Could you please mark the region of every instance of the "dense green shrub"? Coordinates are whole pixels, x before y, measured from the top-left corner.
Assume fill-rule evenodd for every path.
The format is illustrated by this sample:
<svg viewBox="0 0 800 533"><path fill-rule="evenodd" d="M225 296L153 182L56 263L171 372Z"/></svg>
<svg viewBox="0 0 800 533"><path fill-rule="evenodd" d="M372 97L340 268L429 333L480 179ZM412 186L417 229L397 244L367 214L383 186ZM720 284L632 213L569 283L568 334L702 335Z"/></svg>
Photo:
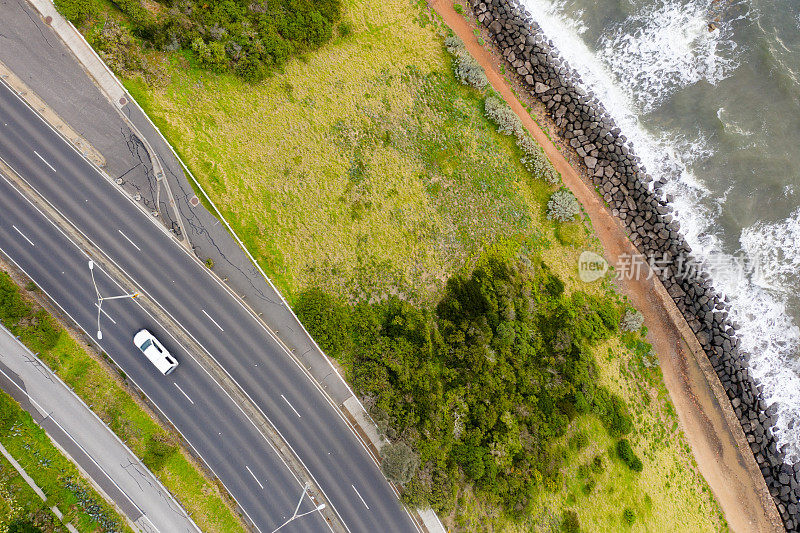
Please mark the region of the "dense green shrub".
<svg viewBox="0 0 800 533"><path fill-rule="evenodd" d="M623 512L623 520L628 526L633 525L636 519L635 514L633 510L629 508L626 508Z"/></svg>
<svg viewBox="0 0 800 533"><path fill-rule="evenodd" d="M311 289L301 294L295 307L295 312L310 334L324 351L331 356L336 357L342 354L344 350L350 347L350 327L351 323L349 314L345 306L320 289Z"/></svg>
<svg viewBox="0 0 800 533"><path fill-rule="evenodd" d="M177 452L178 448L177 444L167 435L163 433L155 433L149 437L146 443L146 448L145 453L142 459L145 465L153 471L160 471L171 455Z"/></svg>
<svg viewBox="0 0 800 533"><path fill-rule="evenodd" d="M0 394L0 429L8 429L14 422L19 413L19 409L18 405L15 405L14 400L6 394Z"/></svg>
<svg viewBox="0 0 800 533"><path fill-rule="evenodd" d="M547 219L554 220L561 222L567 222L573 220L575 216L579 214L580 210L580 206L574 195L567 188L563 188L553 193L547 204Z"/></svg>
<svg viewBox="0 0 800 533"><path fill-rule="evenodd" d="M540 261L510 261L491 254L481 260L470 275L457 275L447 281L444 295L432 314L394 297L379 303L344 306L319 289L308 290L298 297L297 313L315 337L327 345L336 337L337 352L357 393L390 438L402 438L415 452L419 462L411 461L407 450L386 449L397 457L383 463L392 479L405 480L409 471L417 471L405 484L404 500L419 505L424 502L445 513L453 506L457 480L464 479L497 502L511 515L523 514L531 503L531 495L542 488L559 486L564 453L555 453L552 442L563 435L574 416L593 411L614 435L630 432L630 419L623 401L597 385L596 372L588 347L616 330L620 316L617 302L576 292L566 296L563 282ZM584 447L583 436L574 445Z"/></svg>
<svg viewBox="0 0 800 533"><path fill-rule="evenodd" d="M636 472L641 472L643 468L643 465L641 461L635 454L628 440L623 438L618 441L616 445L616 453L619 459L620 459L632 470Z"/></svg>
<svg viewBox="0 0 800 533"><path fill-rule="evenodd" d="M54 0L55 6L62 15L68 20L74 24L79 25L96 16L98 12L95 0Z"/></svg>
<svg viewBox="0 0 800 533"><path fill-rule="evenodd" d="M0 272L0 321L9 325L14 325L22 318L30 313L30 307L25 303L12 279L4 272Z"/></svg>
<svg viewBox="0 0 800 533"><path fill-rule="evenodd" d="M209 2L205 0L161 0L152 2L154 9L149 9L142 0L111 0L123 14L134 36L147 46L166 51L185 50L194 54L200 66L215 71L231 71L249 81L256 81L263 78L272 70L281 66L293 55L317 47L332 37L334 25L341 17L341 0L226 0ZM73 22L80 24L95 16L94 0L56 0L56 7ZM121 54L112 56L111 68L118 68L130 63ZM343 23L339 28L340 35L344 36L350 33L351 27ZM136 42L136 53L141 55L141 45Z"/></svg>
<svg viewBox="0 0 800 533"><path fill-rule="evenodd" d="M627 434L632 430L632 420L628 409L623 400L615 394L609 393L606 389L598 388L594 393L592 406L593 412L598 415L609 434L613 437L617 438Z"/></svg>
<svg viewBox="0 0 800 533"><path fill-rule="evenodd" d="M17 519L8 524L6 531L8 533L42 533L42 529L38 527L32 522L26 519Z"/></svg>

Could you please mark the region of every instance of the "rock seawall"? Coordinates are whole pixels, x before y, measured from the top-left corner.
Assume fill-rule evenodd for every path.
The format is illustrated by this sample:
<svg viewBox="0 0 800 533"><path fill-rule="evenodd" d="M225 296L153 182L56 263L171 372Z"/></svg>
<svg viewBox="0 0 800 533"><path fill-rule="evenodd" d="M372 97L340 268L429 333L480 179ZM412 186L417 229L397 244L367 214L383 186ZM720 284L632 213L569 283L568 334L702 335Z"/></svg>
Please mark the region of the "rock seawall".
<svg viewBox="0 0 800 533"><path fill-rule="evenodd" d="M767 404L760 389L747 370L748 355L740 350L735 328L728 316L729 304L712 287L708 273L693 271L692 250L679 231L679 222L673 220L670 195L662 193L663 181L652 181L630 144L599 101L589 92L580 87L581 77L565 63L523 6L512 0L471 0L474 15L481 24L488 28L497 47L522 85L545 105L560 134L583 160L595 185L615 216L628 228L631 240L638 249L656 268L656 273L697 337L722 383L788 532L800 530L800 463L788 464L772 433L776 408Z"/></svg>

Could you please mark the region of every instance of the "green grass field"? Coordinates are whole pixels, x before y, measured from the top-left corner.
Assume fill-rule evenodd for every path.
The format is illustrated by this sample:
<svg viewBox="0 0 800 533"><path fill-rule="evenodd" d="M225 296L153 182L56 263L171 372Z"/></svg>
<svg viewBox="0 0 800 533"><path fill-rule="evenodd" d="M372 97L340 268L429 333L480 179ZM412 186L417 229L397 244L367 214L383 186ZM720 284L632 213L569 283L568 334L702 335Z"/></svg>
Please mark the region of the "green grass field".
<svg viewBox="0 0 800 533"><path fill-rule="evenodd" d="M459 84L450 73L450 61L431 23L424 27L412 21L421 11L403 0L393 0L377 6L350 2L347 13L353 32L286 66L285 72L253 87L231 78L184 67L183 58L174 58L170 84L154 92L133 79L126 84L172 141L263 267L289 298L308 286L319 285L351 300L380 298L391 292L416 301L432 302L441 290L445 279L500 235L530 246L541 241L548 230L542 225L541 208L551 189L547 183L532 179L512 153L516 150L511 139L496 133L483 116L480 94Z"/></svg>
<svg viewBox="0 0 800 533"><path fill-rule="evenodd" d="M457 83L441 37L447 31L422 4L405 0L347 0L344 18L353 31L286 65L283 71L254 86L234 78L197 69L190 57L178 54L152 59L166 70L166 83L153 87L136 78L124 79L126 86L175 147L259 263L291 302L302 290L316 286L351 302L381 299L392 293L426 307L440 299L445 281L456 272L467 272L487 247L501 243L513 255L534 249L571 289L593 293L608 290L608 284L587 285L578 279L576 265L580 251L599 247L586 221L557 225L545 219L545 204L556 187L531 176L519 162L519 151L510 137L499 134L483 115L481 93ZM630 347L616 337L595 350L603 384L624 397L635 417L635 429L628 439L645 464L642 473L634 473L609 451L615 444L594 416L577 417L559 446L566 459L561 485L536 495L535 512L516 524L466 490L459 495L457 510L443 520L454 530L560 531L565 510L574 511L585 531L718 531L727 529L718 506L695 465L657 369L645 366L644 348L629 338Z"/></svg>

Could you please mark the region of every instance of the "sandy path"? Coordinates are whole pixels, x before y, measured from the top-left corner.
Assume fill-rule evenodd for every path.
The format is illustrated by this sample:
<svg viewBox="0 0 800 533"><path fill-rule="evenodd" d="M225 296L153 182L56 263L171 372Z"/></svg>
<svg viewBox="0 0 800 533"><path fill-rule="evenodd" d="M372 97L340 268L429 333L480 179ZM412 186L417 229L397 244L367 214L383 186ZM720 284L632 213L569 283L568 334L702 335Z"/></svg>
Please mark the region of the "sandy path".
<svg viewBox="0 0 800 533"><path fill-rule="evenodd" d="M649 339L657 352L665 383L699 467L720 504L731 529L738 532L784 531L782 523L737 419L721 384L696 338L660 281L654 277L650 280L622 280L618 287L644 315ZM469 51L483 67L494 89L509 103L561 174L565 185L572 191L584 207L603 246L606 260L611 264L617 264L620 254L638 254L621 224L606 208L592 186L588 185L557 149L517 99L499 71L500 60L479 44L468 21L454 11L452 2L448 0L430 0L431 5L440 15L448 26L464 41Z"/></svg>

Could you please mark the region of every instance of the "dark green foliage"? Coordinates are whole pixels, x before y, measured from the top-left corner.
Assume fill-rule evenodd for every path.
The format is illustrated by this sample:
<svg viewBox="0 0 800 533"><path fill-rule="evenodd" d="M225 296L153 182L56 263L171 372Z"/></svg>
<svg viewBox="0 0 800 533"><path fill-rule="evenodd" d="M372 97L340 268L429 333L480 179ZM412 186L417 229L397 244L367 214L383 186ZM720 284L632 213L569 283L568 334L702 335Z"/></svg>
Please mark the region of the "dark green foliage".
<svg viewBox="0 0 800 533"><path fill-rule="evenodd" d="M331 296L319 289L312 289L301 294L295 307L295 312L309 332L323 350L331 356L336 357L342 354L344 350L350 347L350 315L345 306L334 300Z"/></svg>
<svg viewBox="0 0 800 533"><path fill-rule="evenodd" d="M338 32L341 37L346 37L352 33L352 26L347 22L341 22L338 26Z"/></svg>
<svg viewBox="0 0 800 533"><path fill-rule="evenodd" d="M27 346L36 351L44 351L52 349L56 344L61 334L62 329L55 321L44 309L40 309L35 315L28 320L29 324L20 330L20 336Z"/></svg>
<svg viewBox="0 0 800 533"><path fill-rule="evenodd" d="M27 520L18 519L8 524L7 529L7 533L42 533L41 529L31 522Z"/></svg>
<svg viewBox="0 0 800 533"><path fill-rule="evenodd" d="M171 439L168 435L160 433L155 433L147 440L145 453L143 457L144 464L154 471L159 471L164 465L171 455L177 451L178 447Z"/></svg>
<svg viewBox="0 0 800 533"><path fill-rule="evenodd" d="M636 518L635 515L634 511L629 508L626 508L623 512L623 519L626 524L630 526L634 523Z"/></svg>
<svg viewBox="0 0 800 533"><path fill-rule="evenodd" d="M597 389L594 395L593 402L593 411L599 416L605 427L611 436L616 438L628 434L632 428L632 420L628 409L623 400L615 394L610 394L606 389Z"/></svg>
<svg viewBox="0 0 800 533"><path fill-rule="evenodd" d="M30 313L30 308L24 301L20 295L17 287L9 276L4 272L0 272L0 321L8 325L14 325L22 318L26 316Z"/></svg>
<svg viewBox="0 0 800 533"><path fill-rule="evenodd" d="M411 462L405 450L399 465L386 459L383 468L392 479L403 479L412 469L418 472L405 483L404 501L418 505L426 502L444 513L453 506L457 480L464 479L514 517L526 513L537 490L560 487L565 448L553 446L553 441L564 434L571 420L579 414L595 411L614 434L630 431L630 419L623 401L596 384L596 371L588 347L615 331L620 316L616 303L580 293L566 296L563 283L541 262L509 261L496 255L483 259L469 276L455 276L447 282L445 293L432 315L394 297L380 303L344 307L318 288L307 291L298 298L297 314L319 342L336 350L356 391L386 434L410 444L419 462ZM583 448L588 440L585 434L576 435L572 447Z"/></svg>
<svg viewBox="0 0 800 533"><path fill-rule="evenodd" d="M204 0L160 1L162 9L149 11L141 0L111 0L125 16L135 36L149 46L166 51L182 49L193 52L200 66L216 72L232 71L247 81L257 81L264 78L270 71L281 66L292 55L315 48L332 38L334 26L341 16L341 0L228 0L208 2ZM95 13L88 6L94 6L91 0L57 0L56 5L72 22L81 23ZM350 34L350 26L342 23L339 27L340 36Z"/></svg>
<svg viewBox="0 0 800 533"><path fill-rule="evenodd" d="M636 472L641 472L643 468L643 465L641 461L635 454L628 440L623 438L618 441L616 445L616 453L619 459L620 459L632 470Z"/></svg>
<svg viewBox="0 0 800 533"><path fill-rule="evenodd" d="M97 15L97 8L95 4L95 0L54 0L55 6L61 14L71 22L75 24L82 24Z"/></svg>
<svg viewBox="0 0 800 533"><path fill-rule="evenodd" d="M581 530L579 520L576 512L572 510L565 510L562 516L561 531L565 533L579 533Z"/></svg>
<svg viewBox="0 0 800 533"><path fill-rule="evenodd" d="M13 399L9 396L5 394L0 394L0 429L7 429L11 426L18 415L19 407L15 405Z"/></svg>

